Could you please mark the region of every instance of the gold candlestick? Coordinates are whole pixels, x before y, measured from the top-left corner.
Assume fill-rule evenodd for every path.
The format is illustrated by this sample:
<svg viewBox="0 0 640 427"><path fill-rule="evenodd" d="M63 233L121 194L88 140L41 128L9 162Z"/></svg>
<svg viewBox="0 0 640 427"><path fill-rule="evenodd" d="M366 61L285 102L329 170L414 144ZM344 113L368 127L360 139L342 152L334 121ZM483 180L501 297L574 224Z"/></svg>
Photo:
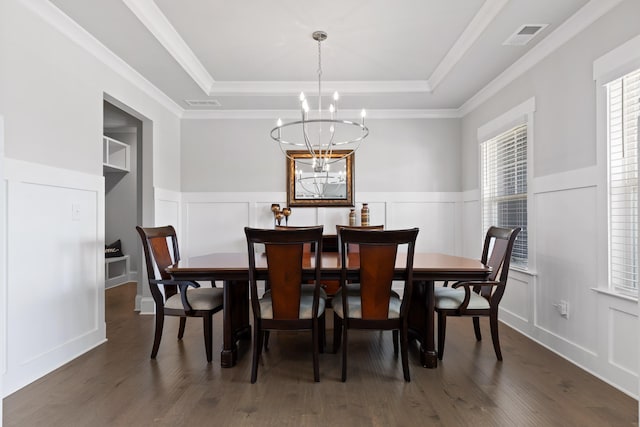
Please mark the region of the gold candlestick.
<svg viewBox="0 0 640 427"><path fill-rule="evenodd" d="M288 207L286 207L282 209L282 212L285 218L285 223L288 227L288 218L291 214L291 209Z"/></svg>
<svg viewBox="0 0 640 427"><path fill-rule="evenodd" d="M275 227L277 219L277 215L281 212L280 209L280 205L276 203L273 203L271 206L271 210L274 216L274 227ZM279 222L276 224L279 225Z"/></svg>

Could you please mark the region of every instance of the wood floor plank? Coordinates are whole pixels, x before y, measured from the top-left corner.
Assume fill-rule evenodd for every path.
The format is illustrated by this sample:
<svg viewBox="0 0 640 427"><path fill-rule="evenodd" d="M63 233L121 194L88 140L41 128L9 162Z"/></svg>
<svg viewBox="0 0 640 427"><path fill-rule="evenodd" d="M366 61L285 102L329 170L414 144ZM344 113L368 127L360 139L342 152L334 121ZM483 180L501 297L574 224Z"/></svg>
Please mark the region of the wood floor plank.
<svg viewBox="0 0 640 427"><path fill-rule="evenodd" d="M106 294L106 305L108 342L4 399L4 426L179 426L183 425L284 426L415 426L637 426L637 402L511 329L501 324L504 362L495 359L487 324L482 323L483 341L476 343L470 319L449 319L445 357L437 369L422 369L415 344L410 350L411 383L404 382L400 358L394 355L390 333L350 331L348 378L346 383L341 382L340 354L320 354L320 383L313 382L309 332L272 333L270 348L261 361L257 384L250 384L250 342L240 342L238 365L231 369L220 368L219 351L215 351L212 363L206 364L201 322L189 318L183 341L177 341L178 322L168 318L157 359L149 359L153 335L153 316L139 316L133 310L135 283L110 289ZM214 316L214 346L221 346L221 313Z"/></svg>

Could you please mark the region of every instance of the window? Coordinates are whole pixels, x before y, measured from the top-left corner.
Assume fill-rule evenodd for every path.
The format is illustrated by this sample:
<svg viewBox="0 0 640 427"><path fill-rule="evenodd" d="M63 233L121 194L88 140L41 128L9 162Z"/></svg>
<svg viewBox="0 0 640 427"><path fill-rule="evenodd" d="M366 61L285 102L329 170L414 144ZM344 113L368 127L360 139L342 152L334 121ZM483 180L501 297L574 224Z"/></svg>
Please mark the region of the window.
<svg viewBox="0 0 640 427"><path fill-rule="evenodd" d="M487 230L492 225L511 228L518 227L523 228L515 243L512 254L512 265L526 269L528 265L527 199L527 124L521 124L481 143L481 163L482 183L481 194L483 230Z"/></svg>
<svg viewBox="0 0 640 427"><path fill-rule="evenodd" d="M610 82L606 85L607 95L608 178L609 258L609 282L614 291L636 294L638 282L638 125L640 110L640 69Z"/></svg>

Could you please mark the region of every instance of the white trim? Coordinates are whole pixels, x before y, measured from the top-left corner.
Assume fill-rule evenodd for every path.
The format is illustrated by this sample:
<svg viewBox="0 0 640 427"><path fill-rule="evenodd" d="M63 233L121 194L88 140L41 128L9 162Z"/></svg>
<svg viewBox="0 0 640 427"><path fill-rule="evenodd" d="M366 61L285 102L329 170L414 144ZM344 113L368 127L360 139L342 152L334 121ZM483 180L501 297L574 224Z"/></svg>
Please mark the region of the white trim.
<svg viewBox="0 0 640 427"><path fill-rule="evenodd" d="M598 85L601 86L626 74L636 69L640 68L640 55L637 54L640 52L640 34L595 60L593 64L593 76L594 80L598 81Z"/></svg>
<svg viewBox="0 0 640 427"><path fill-rule="evenodd" d="M479 127L477 131L477 138L479 142L483 142L519 124L527 123L529 114L535 112L535 97L531 97L525 101L509 110L505 113Z"/></svg>
<svg viewBox="0 0 640 427"><path fill-rule="evenodd" d="M159 42L182 67L194 81L206 94L210 93L214 82L213 78L172 25L153 0L123 0L124 4L128 7L141 22L155 37Z"/></svg>
<svg viewBox="0 0 640 427"><path fill-rule="evenodd" d="M23 0L22 3L39 16L46 22L66 36L111 69L117 74L129 82L180 118L185 110L139 73L78 24L66 15L51 2L46 0Z"/></svg>
<svg viewBox="0 0 640 427"><path fill-rule="evenodd" d="M8 322L8 310L3 302L7 301L7 278L8 274L6 266L7 264L7 214L7 198L4 162L4 117L0 114L0 426L2 425L3 413L4 382L3 378L6 374L7 370L7 346L6 342Z"/></svg>
<svg viewBox="0 0 640 427"><path fill-rule="evenodd" d="M446 78L456 64L461 60L471 47L475 44L489 24L494 20L503 7L507 4L508 0L486 0L471 21L439 64L428 79L428 84L432 91Z"/></svg>
<svg viewBox="0 0 640 427"><path fill-rule="evenodd" d="M509 84L529 70L580 32L621 2L623 0L592 0L567 20L548 36L543 39L535 46L478 92L464 103L459 109L463 116L467 115L495 95Z"/></svg>
<svg viewBox="0 0 640 427"><path fill-rule="evenodd" d="M606 84L640 67L640 36L636 36L619 46L598 58L593 63L593 77L595 81L596 103L596 166L597 176L596 180L597 190L597 228L598 256L597 260L598 266L597 281L598 287L596 291L604 294L615 295L625 300L627 295L617 293L610 288L609 237L609 160L608 152L609 144L607 129L607 104L608 100Z"/></svg>
<svg viewBox="0 0 640 427"><path fill-rule="evenodd" d="M536 267L536 259L535 236L536 230L535 221L535 217L529 213L535 212L535 205L533 176L534 168L534 137L535 119L534 115L536 107L535 97L532 97L519 104L497 117L481 126L477 130L477 139L478 145L519 124L527 124L527 207L528 217L527 221L528 247L527 264L526 269L521 268L517 269L524 274L527 271L531 271L530 275L535 275ZM477 157L478 167L478 181L480 184L478 199L480 204L480 215L482 216L482 157L479 153Z"/></svg>
<svg viewBox="0 0 640 427"><path fill-rule="evenodd" d="M181 119L192 119L196 120L207 119L264 119L275 120L279 118L284 119L299 119L300 115L300 110L185 110ZM380 110L367 110L367 120L376 119L427 119L460 118L459 110L453 109L382 109ZM343 119L353 119L360 120L360 110L341 110L340 115Z"/></svg>
<svg viewBox="0 0 640 427"><path fill-rule="evenodd" d="M463 191L462 196L462 201L465 202L470 202L479 201L480 199L480 189L475 189L471 190Z"/></svg>
<svg viewBox="0 0 640 427"><path fill-rule="evenodd" d="M628 295L617 292L611 291L610 289L606 288L597 288L593 287L595 288L591 288L591 290L597 293L605 295L611 297L616 298L634 303L638 303L638 297L636 296Z"/></svg>
<svg viewBox="0 0 640 427"><path fill-rule="evenodd" d="M638 396L623 388L618 384L590 369L583 364L578 362L575 358L571 358L545 342L529 333L519 328L515 325L504 319L500 319L501 322L522 334L533 341L560 357L611 386L629 396L637 400ZM547 331L543 329L539 329L546 333ZM561 337L559 338L563 341L567 341ZM571 344L573 343L569 342L567 343ZM577 348L582 348L578 346Z"/></svg>
<svg viewBox="0 0 640 427"><path fill-rule="evenodd" d="M213 84L209 96L223 95L254 96L258 95L271 96L282 96L297 95L301 91L316 93L318 81L217 81ZM383 80L381 81L323 81L323 94L329 95L338 90L342 95L381 93L428 93L432 91L427 80Z"/></svg>
<svg viewBox="0 0 640 427"><path fill-rule="evenodd" d="M587 168L576 169L564 172L537 177L533 179L533 193L536 194L553 192L558 191L571 190L590 187L596 187L599 180L598 169L596 166L586 167Z"/></svg>

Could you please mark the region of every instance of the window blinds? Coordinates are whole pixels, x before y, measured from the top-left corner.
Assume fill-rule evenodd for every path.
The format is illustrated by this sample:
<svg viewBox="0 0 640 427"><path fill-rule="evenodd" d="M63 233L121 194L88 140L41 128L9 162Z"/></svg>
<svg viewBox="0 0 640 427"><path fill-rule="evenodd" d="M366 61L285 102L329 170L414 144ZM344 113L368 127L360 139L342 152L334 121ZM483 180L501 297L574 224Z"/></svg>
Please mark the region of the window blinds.
<svg viewBox="0 0 640 427"><path fill-rule="evenodd" d="M481 144L482 194L482 209L483 229L487 230L492 225L511 228L518 227L523 228L515 243L512 254L512 264L523 268L527 268L528 252L527 211L527 124L521 124Z"/></svg>
<svg viewBox="0 0 640 427"><path fill-rule="evenodd" d="M616 290L624 292L635 292L637 288L638 272L638 129L638 117L640 113L640 69L611 82L607 85L608 101L609 174L609 246L610 284Z"/></svg>

